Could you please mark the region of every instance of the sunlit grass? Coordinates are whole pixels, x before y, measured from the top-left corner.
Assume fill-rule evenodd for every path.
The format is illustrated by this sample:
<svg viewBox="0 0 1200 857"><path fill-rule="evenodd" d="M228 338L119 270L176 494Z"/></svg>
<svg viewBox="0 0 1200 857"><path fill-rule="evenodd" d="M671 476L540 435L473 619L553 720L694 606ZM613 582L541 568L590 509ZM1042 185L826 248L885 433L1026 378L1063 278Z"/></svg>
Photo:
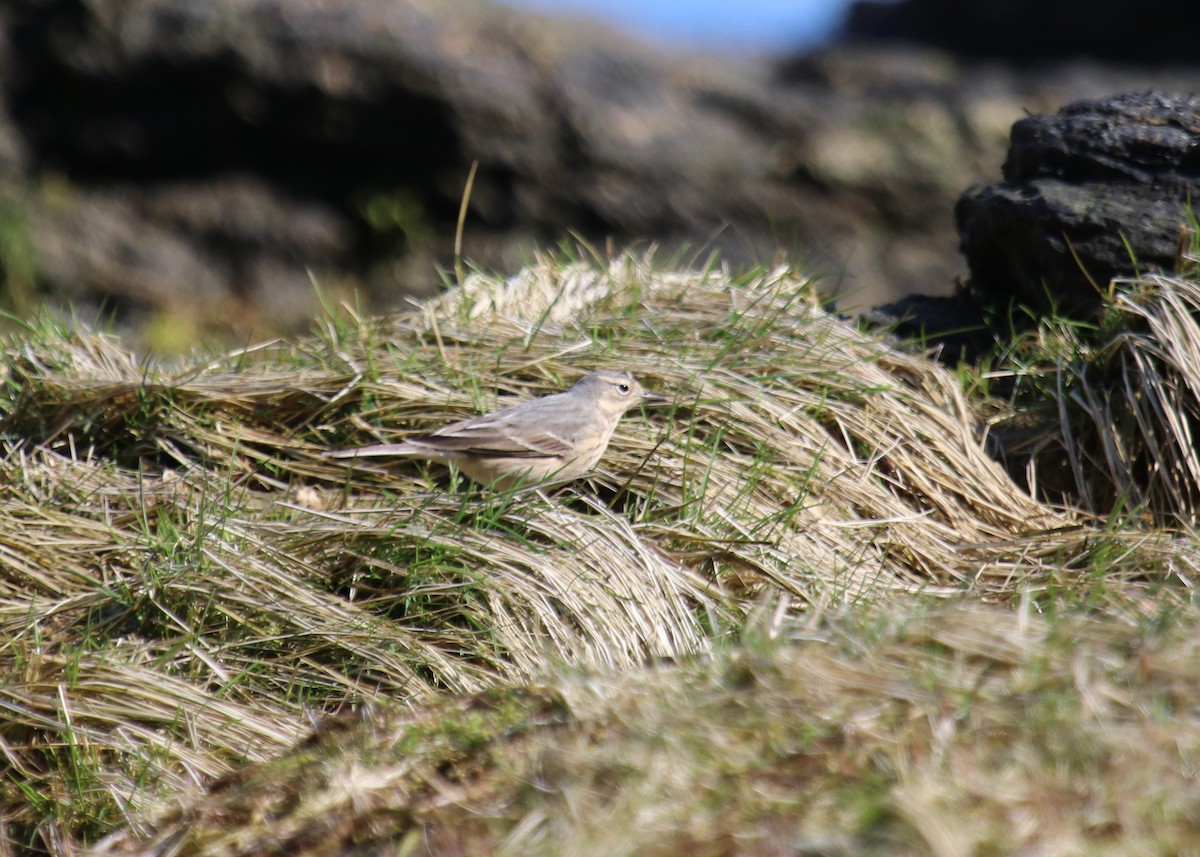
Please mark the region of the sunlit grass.
<svg viewBox="0 0 1200 857"><path fill-rule="evenodd" d="M609 263L547 259L506 280L478 275L407 314L371 319L331 306L310 337L165 365L148 364L107 337L37 322L7 342L0 419L7 454L0 480L0 740L0 817L15 847L59 853L126 827L108 846L130 854L144 835L178 853L249 853L270 840L321 853L373 841L404 852L535 853L727 853L731 842L809 843L816 853L925 853L956 842L978 809L981 848L1000 848L1007 812L1037 811L1036 799L946 794L953 777L1015 776L1014 795L1044 774L1034 751L1091 704L1069 680L1067 626L1121 653L1113 669L1134 680L1134 649L1194 620L1190 594L1200 555L1191 533L1146 527L1139 494L1085 514L1034 499L986 452L982 385L824 311L801 273L785 268L734 276L715 265L683 274L628 255ZM628 415L592 478L501 493L482 491L438 465L352 466L319 455L329 448L396 439L524 397L560 390L595 368L628 368L670 404ZM1027 756L1002 772L996 730L1009 730ZM1112 710L1140 730L1152 724L1127 698ZM1111 741L1078 770L1116 765ZM1182 405L1177 381L1143 395ZM1139 829L1140 819L1107 820L1098 830ZM1041 669L1054 677L1045 686L1020 684ZM941 805L953 810L947 832L935 827ZM1043 383L1044 407L1065 407Z"/></svg>

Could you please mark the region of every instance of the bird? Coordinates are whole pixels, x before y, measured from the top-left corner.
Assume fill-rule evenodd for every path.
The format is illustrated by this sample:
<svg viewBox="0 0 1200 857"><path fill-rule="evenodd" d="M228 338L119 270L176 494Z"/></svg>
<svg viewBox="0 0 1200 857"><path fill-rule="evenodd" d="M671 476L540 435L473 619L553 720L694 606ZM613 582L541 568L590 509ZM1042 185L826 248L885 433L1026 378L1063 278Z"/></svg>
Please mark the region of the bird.
<svg viewBox="0 0 1200 857"><path fill-rule="evenodd" d="M376 457L417 457L453 466L479 484L499 490L540 483L552 478L567 481L590 473L604 453L622 415L638 403L667 401L665 397L646 391L630 372L603 370L588 373L565 391L529 400L490 413L455 422L424 435L411 437L401 443L387 443L326 452L325 457L337 459Z"/></svg>

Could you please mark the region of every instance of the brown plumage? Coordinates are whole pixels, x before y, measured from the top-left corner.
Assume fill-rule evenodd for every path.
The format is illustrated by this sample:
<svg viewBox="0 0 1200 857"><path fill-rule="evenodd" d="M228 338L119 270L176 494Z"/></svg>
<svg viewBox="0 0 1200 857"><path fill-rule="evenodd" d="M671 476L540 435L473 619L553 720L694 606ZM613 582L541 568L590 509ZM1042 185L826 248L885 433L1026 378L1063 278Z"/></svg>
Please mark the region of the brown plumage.
<svg viewBox="0 0 1200 857"><path fill-rule="evenodd" d="M402 456L418 457L454 466L478 483L504 489L520 484L533 484L549 479L574 479L591 471L603 454L620 419L629 408L646 400L664 400L659 396L647 392L629 372L599 371L586 375L567 391L523 402L491 413L452 423L426 435L414 437L400 443L380 444L326 453L327 457L343 459Z"/></svg>

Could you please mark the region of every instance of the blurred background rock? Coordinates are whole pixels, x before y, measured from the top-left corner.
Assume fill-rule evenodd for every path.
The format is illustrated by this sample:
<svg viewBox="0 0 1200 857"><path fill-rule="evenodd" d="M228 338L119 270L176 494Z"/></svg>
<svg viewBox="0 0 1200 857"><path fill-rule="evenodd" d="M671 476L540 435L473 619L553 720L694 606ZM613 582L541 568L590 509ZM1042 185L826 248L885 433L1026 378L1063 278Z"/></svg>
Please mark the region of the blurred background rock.
<svg viewBox="0 0 1200 857"><path fill-rule="evenodd" d="M714 248L734 265L794 261L821 267L844 308L874 305L911 293L947 294L965 269L957 253L953 205L968 184L998 178L1011 124L1028 113L1051 112L1070 100L1138 89L1194 91L1198 79L1186 9L1166 2L881 2L796 4L796 27L772 18L765 34L734 27L720 12L751 19L754 4L666 4L641 32L623 31L631 19L601 21L574 2L539 0L536 9L465 0L0 0L0 306L23 318L45 304L113 323L147 349L168 353L211 338L237 342L308 327L319 305L314 278L327 296L382 311L440 288L453 260L454 227L471 163L479 162L465 228L464 257L488 269L514 271L540 248L576 235L602 250L652 242L702 261Z"/></svg>

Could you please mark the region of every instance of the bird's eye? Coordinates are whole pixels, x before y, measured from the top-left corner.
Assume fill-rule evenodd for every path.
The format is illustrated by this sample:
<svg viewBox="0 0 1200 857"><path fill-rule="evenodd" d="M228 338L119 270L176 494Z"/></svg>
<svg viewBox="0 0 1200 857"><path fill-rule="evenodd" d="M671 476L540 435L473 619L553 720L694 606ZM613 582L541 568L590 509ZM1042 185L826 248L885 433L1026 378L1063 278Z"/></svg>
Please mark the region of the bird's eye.
<svg viewBox="0 0 1200 857"><path fill-rule="evenodd" d="M628 395L630 392L630 385L625 383L621 383L617 385L618 391L623 395Z"/></svg>

